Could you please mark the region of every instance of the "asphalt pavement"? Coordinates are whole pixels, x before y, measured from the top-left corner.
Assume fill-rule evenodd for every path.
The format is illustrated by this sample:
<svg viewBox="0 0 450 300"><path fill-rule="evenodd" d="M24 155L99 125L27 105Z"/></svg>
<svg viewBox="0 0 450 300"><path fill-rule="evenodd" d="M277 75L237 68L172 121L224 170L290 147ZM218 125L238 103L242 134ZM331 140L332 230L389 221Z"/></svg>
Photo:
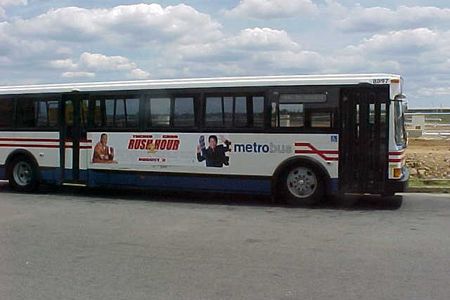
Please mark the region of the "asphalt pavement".
<svg viewBox="0 0 450 300"><path fill-rule="evenodd" d="M194 194L168 194L134 191L104 191L80 189L44 190L34 194L13 193L6 184L0 184L0 299L12 300L34 299L259 299L450 299L450 196L443 194L404 194L401 206L375 197L360 197L354 205L344 207L331 203L315 209L282 207L272 204L269 199L233 195L229 196Z"/></svg>

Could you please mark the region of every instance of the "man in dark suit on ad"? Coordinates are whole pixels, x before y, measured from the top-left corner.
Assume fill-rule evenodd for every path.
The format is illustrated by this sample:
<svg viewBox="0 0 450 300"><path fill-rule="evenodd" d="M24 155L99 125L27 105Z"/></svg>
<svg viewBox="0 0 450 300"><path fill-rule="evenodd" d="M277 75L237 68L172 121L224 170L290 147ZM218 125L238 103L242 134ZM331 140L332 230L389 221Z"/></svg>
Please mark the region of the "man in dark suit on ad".
<svg viewBox="0 0 450 300"><path fill-rule="evenodd" d="M216 135L212 135L208 137L209 148L201 147L199 144L197 147L197 160L200 162L206 160L206 167L223 167L223 165L229 166L229 158L225 153L231 151L230 147L231 143L230 141L226 140L224 142L225 145L218 145L218 139Z"/></svg>

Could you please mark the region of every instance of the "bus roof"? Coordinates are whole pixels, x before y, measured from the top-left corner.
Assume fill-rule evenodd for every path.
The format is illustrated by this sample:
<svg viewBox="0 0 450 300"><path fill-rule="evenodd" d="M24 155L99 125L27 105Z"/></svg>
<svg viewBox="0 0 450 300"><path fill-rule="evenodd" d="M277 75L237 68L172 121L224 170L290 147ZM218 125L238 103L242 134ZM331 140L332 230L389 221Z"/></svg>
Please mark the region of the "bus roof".
<svg viewBox="0 0 450 300"><path fill-rule="evenodd" d="M197 78L179 79L146 80L126 81L98 82L74 83L9 86L0 86L0 95L15 94L58 93L67 93L76 91L83 92L106 91L117 91L122 90L126 91L141 90L171 89L194 88L235 87L285 86L304 85L351 85L363 83L372 84L384 84L389 83L393 80L401 81L401 76L392 74L336 74L334 75L301 75L279 76L262 76L240 77Z"/></svg>

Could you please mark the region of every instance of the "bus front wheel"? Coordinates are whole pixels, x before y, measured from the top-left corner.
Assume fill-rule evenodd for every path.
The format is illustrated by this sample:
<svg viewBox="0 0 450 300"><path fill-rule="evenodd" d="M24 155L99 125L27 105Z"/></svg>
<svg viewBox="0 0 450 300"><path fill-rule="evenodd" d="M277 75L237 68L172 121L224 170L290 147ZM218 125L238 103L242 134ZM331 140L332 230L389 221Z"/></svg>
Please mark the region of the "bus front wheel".
<svg viewBox="0 0 450 300"><path fill-rule="evenodd" d="M24 192L30 192L35 190L38 186L38 173L37 168L30 159L21 156L16 158L11 162L9 170L9 182L12 188L17 191Z"/></svg>
<svg viewBox="0 0 450 300"><path fill-rule="evenodd" d="M322 199L324 192L324 182L321 174L312 167L307 165L294 165L286 170L280 178L279 192L285 202L290 205L295 206L311 206L319 203Z"/></svg>

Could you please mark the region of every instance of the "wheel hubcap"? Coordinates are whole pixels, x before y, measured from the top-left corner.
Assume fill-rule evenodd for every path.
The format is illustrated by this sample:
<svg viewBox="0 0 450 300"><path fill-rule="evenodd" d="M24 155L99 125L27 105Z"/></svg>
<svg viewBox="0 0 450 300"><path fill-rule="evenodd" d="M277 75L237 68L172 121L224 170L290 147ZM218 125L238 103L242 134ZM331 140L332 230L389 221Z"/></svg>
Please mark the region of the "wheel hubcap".
<svg viewBox="0 0 450 300"><path fill-rule="evenodd" d="M24 186L29 185L32 179L32 170L30 165L26 162L20 162L14 166L13 173L14 179L17 184L21 186Z"/></svg>
<svg viewBox="0 0 450 300"><path fill-rule="evenodd" d="M287 186L290 193L296 197L301 198L305 198L309 197L314 194L317 188L317 178L315 174L311 169L304 167L297 167L289 172L287 179Z"/></svg>

